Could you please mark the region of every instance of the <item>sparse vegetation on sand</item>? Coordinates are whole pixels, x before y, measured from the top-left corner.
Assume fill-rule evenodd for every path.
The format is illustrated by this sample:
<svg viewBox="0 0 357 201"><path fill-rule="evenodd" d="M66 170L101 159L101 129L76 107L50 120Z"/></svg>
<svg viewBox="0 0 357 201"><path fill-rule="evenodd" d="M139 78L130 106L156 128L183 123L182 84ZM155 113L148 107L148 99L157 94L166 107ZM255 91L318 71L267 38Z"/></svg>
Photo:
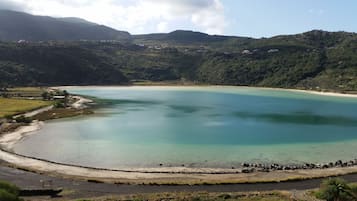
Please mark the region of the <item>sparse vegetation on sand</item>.
<svg viewBox="0 0 357 201"><path fill-rule="evenodd" d="M197 192L187 193L189 192L167 193L145 194L132 195L116 196L108 196L96 198L84 199L80 199L75 201L160 201L164 200L177 201L292 201L296 200L291 198L291 194L288 192L282 192L274 191L272 192L261 192L239 193L217 193Z"/></svg>

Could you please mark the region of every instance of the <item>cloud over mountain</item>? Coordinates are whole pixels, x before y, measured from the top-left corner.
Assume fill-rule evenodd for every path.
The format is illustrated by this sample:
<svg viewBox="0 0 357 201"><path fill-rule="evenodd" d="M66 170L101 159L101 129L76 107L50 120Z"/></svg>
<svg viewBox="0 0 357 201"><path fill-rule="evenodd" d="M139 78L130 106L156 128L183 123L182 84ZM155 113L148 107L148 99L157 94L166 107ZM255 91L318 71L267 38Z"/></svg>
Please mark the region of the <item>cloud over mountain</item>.
<svg viewBox="0 0 357 201"><path fill-rule="evenodd" d="M224 7L220 0L163 0L103 0L99 1L93 0L0 0L0 8L5 9L24 11L34 14L41 15L46 15L58 17L79 17L101 24L113 27L120 30L127 30L132 33L165 32L173 30L178 28L183 29L191 29L206 32L212 34L223 34L227 25L227 20L224 11Z"/></svg>

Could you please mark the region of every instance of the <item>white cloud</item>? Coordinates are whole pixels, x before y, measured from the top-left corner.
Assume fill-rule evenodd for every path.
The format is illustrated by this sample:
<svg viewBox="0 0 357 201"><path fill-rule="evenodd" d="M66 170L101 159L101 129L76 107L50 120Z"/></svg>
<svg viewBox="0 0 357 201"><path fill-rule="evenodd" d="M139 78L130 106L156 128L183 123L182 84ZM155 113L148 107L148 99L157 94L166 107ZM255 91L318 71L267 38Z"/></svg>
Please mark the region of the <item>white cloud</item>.
<svg viewBox="0 0 357 201"><path fill-rule="evenodd" d="M223 34L227 23L224 13L224 8L220 0L0 0L0 6L2 1L13 3L13 5L22 5L22 9L33 14L54 16L61 17L80 17L98 23L113 27L120 30L126 30L132 33L157 32L170 31L167 27L183 27L189 29L193 29L213 34Z"/></svg>
<svg viewBox="0 0 357 201"><path fill-rule="evenodd" d="M157 26L157 31L161 33L169 31L168 30L168 23L166 22L160 22Z"/></svg>
<svg viewBox="0 0 357 201"><path fill-rule="evenodd" d="M325 14L326 11L322 9L311 9L308 11L310 14L321 15Z"/></svg>

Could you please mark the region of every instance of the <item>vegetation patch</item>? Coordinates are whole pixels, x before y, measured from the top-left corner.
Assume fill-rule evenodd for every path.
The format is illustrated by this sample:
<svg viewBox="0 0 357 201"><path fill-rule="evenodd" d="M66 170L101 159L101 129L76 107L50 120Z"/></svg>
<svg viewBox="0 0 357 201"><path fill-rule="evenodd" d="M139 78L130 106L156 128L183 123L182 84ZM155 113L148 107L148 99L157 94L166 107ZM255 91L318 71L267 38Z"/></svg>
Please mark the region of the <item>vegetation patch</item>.
<svg viewBox="0 0 357 201"><path fill-rule="evenodd" d="M0 181L0 200L3 201L19 201L23 200L19 198L19 192L20 192L19 188L12 184L8 183L4 181Z"/></svg>
<svg viewBox="0 0 357 201"><path fill-rule="evenodd" d="M54 119L66 118L78 116L82 115L86 115L93 114L93 111L89 109L82 109L64 108L54 108L54 109L40 113L34 116L33 119L38 119L36 120L44 121Z"/></svg>
<svg viewBox="0 0 357 201"><path fill-rule="evenodd" d="M323 181L319 190L315 192L316 197L327 201L356 201L357 199L357 185L353 184L348 184L345 180L338 178L331 178Z"/></svg>

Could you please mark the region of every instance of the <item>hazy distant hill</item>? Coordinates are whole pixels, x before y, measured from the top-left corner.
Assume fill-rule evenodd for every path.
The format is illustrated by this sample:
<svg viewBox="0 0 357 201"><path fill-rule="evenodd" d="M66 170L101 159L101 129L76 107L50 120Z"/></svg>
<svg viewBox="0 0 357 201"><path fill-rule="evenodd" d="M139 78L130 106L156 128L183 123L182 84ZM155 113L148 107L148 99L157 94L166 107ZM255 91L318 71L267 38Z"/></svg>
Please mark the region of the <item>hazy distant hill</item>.
<svg viewBox="0 0 357 201"><path fill-rule="evenodd" d="M114 29L93 23L77 18L57 18L42 16L36 16L24 13L5 10L0 10L0 41L15 41L19 40L38 41L58 40L63 41L90 40L130 40L130 35L128 32L118 31Z"/></svg>
<svg viewBox="0 0 357 201"><path fill-rule="evenodd" d="M221 42L234 38L238 38L240 37L227 36L213 35L209 35L204 33L191 31L179 30L178 30L168 33L149 34L137 35L133 36L133 38L137 40L139 42L149 42L151 41L164 42L180 44L189 44L193 43L195 44L204 43Z"/></svg>

